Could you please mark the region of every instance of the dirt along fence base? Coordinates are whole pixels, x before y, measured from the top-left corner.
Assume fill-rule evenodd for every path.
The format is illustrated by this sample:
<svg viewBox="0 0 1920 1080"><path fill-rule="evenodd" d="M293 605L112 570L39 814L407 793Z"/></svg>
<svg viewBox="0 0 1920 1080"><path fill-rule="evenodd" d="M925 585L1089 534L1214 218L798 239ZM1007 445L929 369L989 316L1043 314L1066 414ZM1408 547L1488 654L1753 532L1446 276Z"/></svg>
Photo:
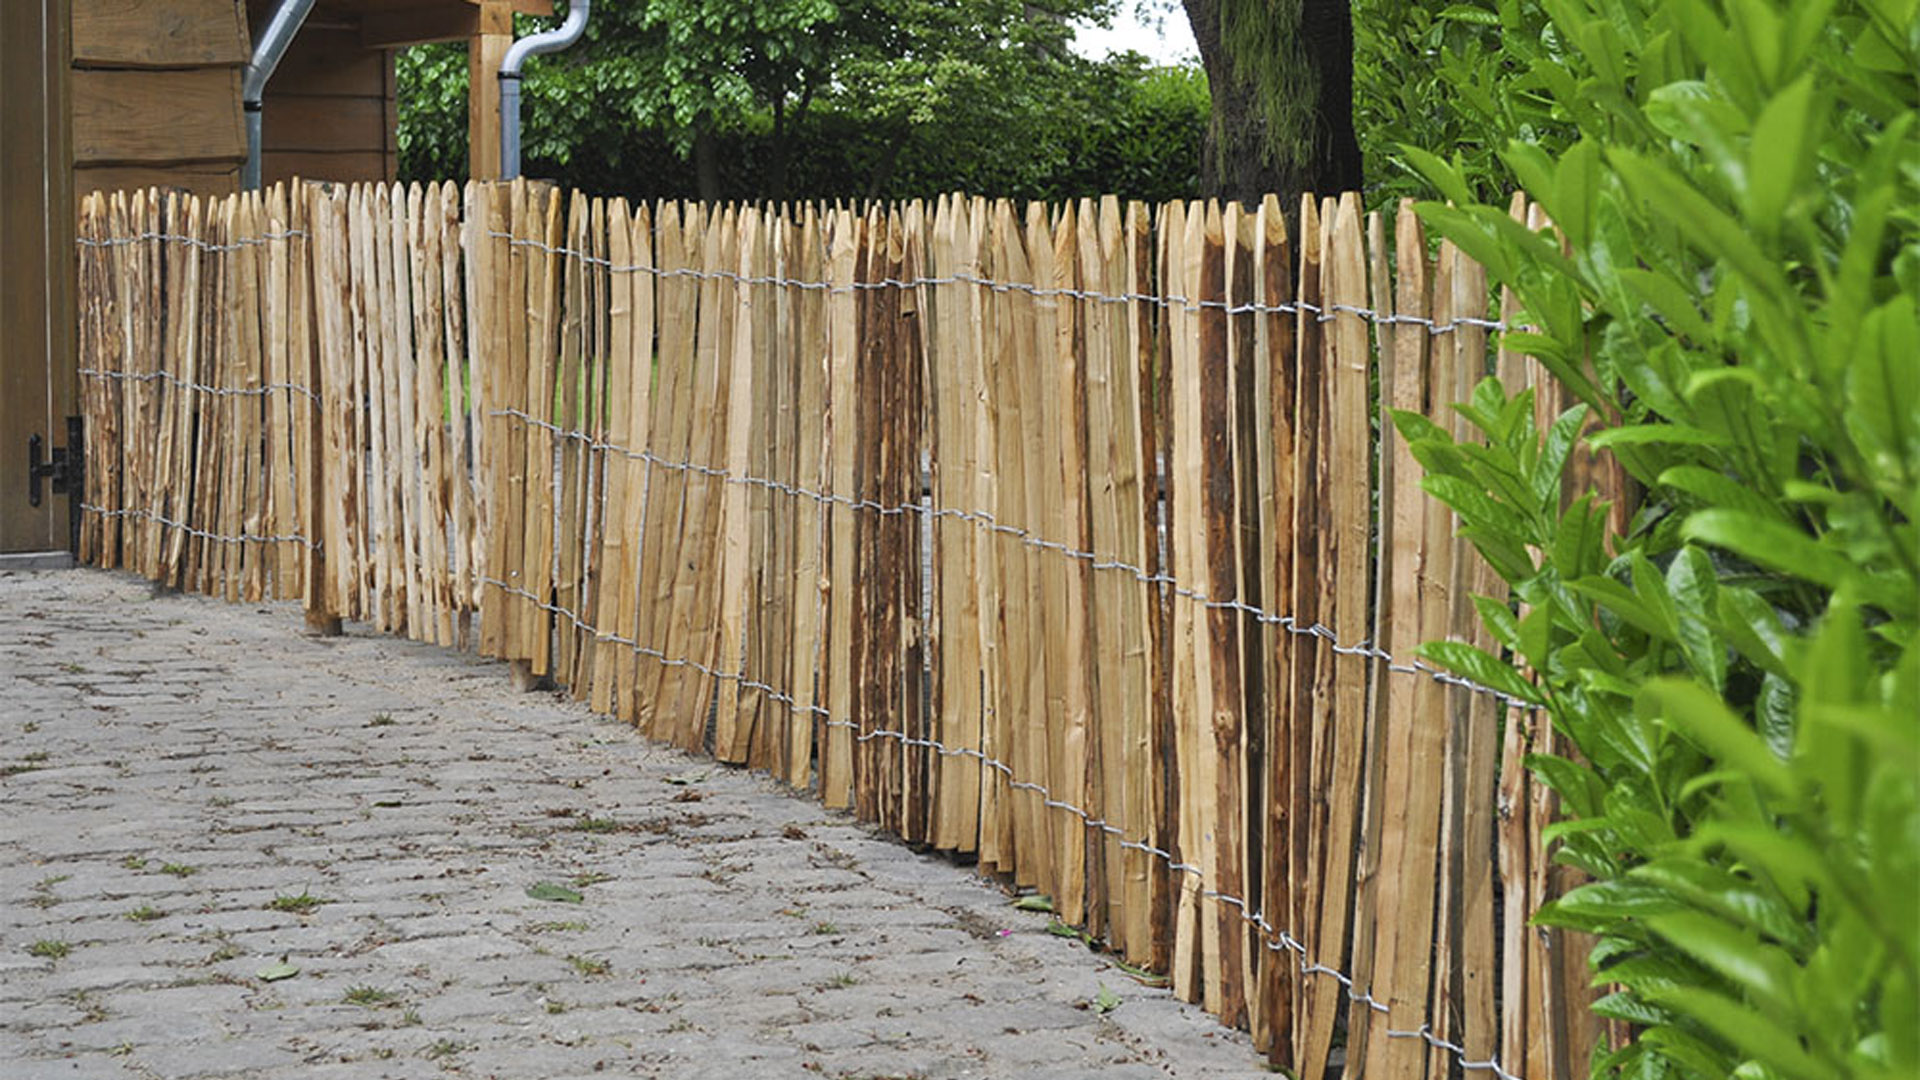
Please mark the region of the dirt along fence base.
<svg viewBox="0 0 1920 1080"><path fill-rule="evenodd" d="M1295 205L1012 204L959 197L894 205L637 206L519 182L465 187L304 184L212 200L148 191L91 196L80 212L80 337L89 457L82 558L228 599L299 598L309 613L516 661L656 738L770 772L899 835L1046 894L1062 919L1237 1026L1298 1075L1449 1076L1469 1071L1540 1080L1581 1072L1596 1031L1582 942L1524 919L1573 880L1545 856L1555 802L1521 764L1557 737L1522 701L1412 659L1420 642L1451 637L1491 648L1473 599L1507 594L1434 500L1384 410L1413 409L1461 432L1451 405L1492 372L1511 385L1545 379L1488 340L1512 312L1492 311L1483 272L1401 209L1392 233L1352 195Z"/></svg>

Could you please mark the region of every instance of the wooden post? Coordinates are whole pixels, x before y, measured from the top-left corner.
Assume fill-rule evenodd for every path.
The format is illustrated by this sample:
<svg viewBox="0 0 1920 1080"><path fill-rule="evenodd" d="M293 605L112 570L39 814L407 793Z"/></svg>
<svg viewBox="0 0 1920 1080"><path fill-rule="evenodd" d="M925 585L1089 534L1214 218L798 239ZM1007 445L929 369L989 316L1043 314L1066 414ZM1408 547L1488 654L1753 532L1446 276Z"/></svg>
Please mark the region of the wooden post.
<svg viewBox="0 0 1920 1080"><path fill-rule="evenodd" d="M468 42L469 70L469 176L475 180L493 180L500 178L501 156L500 96L497 74L513 37L513 6L503 0L483 0L480 7L479 30Z"/></svg>

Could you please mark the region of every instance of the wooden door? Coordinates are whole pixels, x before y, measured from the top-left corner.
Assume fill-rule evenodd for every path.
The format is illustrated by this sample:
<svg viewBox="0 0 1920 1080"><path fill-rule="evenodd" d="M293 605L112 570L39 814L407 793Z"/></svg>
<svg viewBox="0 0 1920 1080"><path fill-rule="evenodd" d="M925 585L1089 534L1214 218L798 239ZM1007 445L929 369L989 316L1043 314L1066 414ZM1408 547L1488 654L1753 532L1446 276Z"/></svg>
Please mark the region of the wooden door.
<svg viewBox="0 0 1920 1080"><path fill-rule="evenodd" d="M70 49L69 0L7 0L0 4L0 553L53 550L68 547L68 497L44 495L38 508L28 505L27 447L30 436L39 435L45 448L66 445L65 419L74 409L73 207L67 90Z"/></svg>

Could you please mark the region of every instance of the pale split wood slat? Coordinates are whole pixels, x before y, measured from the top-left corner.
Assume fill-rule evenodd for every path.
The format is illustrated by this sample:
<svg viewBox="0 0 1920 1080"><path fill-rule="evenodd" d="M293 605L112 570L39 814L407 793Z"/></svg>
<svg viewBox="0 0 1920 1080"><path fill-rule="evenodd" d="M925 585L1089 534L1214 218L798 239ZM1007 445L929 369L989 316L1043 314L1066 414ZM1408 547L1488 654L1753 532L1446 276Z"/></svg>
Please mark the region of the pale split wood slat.
<svg viewBox="0 0 1920 1080"><path fill-rule="evenodd" d="M534 677L543 678L553 673L555 628L565 623L550 611L556 583L556 453L561 441L556 434L561 324L562 267L559 252L564 239L565 216L561 191L549 184L529 184L529 246L526 262L527 341L526 350L526 410L535 420L526 425L526 478L525 545L522 552L523 587L533 595L523 607L527 620L521 627L520 647Z"/></svg>
<svg viewBox="0 0 1920 1080"><path fill-rule="evenodd" d="M716 361L729 366L723 466L731 478L765 474L765 454L755 461L756 441L764 451L768 372L756 369L756 356L765 342L757 338L763 326L757 317L767 298L750 281L764 271L765 246L758 209L745 208L736 220L738 261L726 267L738 271L739 280L727 285L717 301L733 309L731 349L716 354ZM767 490L730 482L715 492L721 502L716 668L730 672L745 669L749 678L763 679L765 674L758 664L749 664L742 648L758 643L745 640L749 623L757 630L762 604L749 605L750 563L756 553L765 558L765 531L755 529L755 519L766 513ZM742 724L743 696L758 701L757 692L744 691L736 682L718 685L713 753L722 761L741 763L747 761L753 709L751 702L745 706L748 722Z"/></svg>
<svg viewBox="0 0 1920 1080"><path fill-rule="evenodd" d="M582 503L579 520L582 537L581 593L586 627L580 627L570 685L576 699L589 700L601 673L597 670L598 636L613 619L615 604L601 607L602 581L607 530L605 495L609 401L607 387L609 296L607 203L596 197L588 202L587 260L584 266L583 365L585 432L589 439L579 483Z"/></svg>
<svg viewBox="0 0 1920 1080"><path fill-rule="evenodd" d="M555 569L553 604L591 624L589 594L584 588L586 490L589 451L581 436L588 433L593 390L587 369L588 267L580 255L589 253L590 202L579 190L564 198L564 243L567 254L556 258L554 293L558 299L558 359L553 420L567 435L556 436L558 456L557 488L553 540ZM573 678L583 630L574 620L562 613L554 619L555 650L551 669L557 683L580 689Z"/></svg>
<svg viewBox="0 0 1920 1080"><path fill-rule="evenodd" d="M265 375L268 384L279 388L270 392L267 446L268 493L267 530L270 535L289 536L300 533L302 517L295 504L295 470L300 459L295 416L304 403L290 385L306 385L305 373L293 369L295 352L290 307L292 302L289 252L287 186L281 182L268 191L262 209L264 283L263 287ZM299 595L300 547L290 539L273 545L274 596L285 599Z"/></svg>
<svg viewBox="0 0 1920 1080"><path fill-rule="evenodd" d="M831 287L827 297L828 389L826 437L829 445L830 493L837 499L828 510L830 575L826 593L828 620L825 697L830 718L845 724L853 717L852 635L858 583L855 576L855 513L843 500L854 499L859 438L856 384L858 316L857 296L850 288L857 270L862 223L849 209L838 205L831 211L826 279ZM827 807L841 809L852 806L854 733L843 725L822 728L821 798Z"/></svg>
<svg viewBox="0 0 1920 1080"><path fill-rule="evenodd" d="M443 257L441 289L446 299L443 310L451 432L452 510L452 600L456 638L461 649L475 647L471 616L478 601L476 578L484 554L478 486L485 419L478 409L478 378L472 365L471 342L481 331L470 330L460 300L477 292L476 244L466 242L468 223L462 219L462 208L468 194L450 181L443 185L438 226Z"/></svg>
<svg viewBox="0 0 1920 1080"><path fill-rule="evenodd" d="M614 361L631 369L628 391L630 421L629 446L636 452L650 450L654 445L656 412L654 407L656 294L653 277L640 272L619 275L627 282L633 319L626 353L615 350ZM633 641L641 640L645 577L642 572L650 534L649 512L655 475L649 462L630 456L623 459L627 481L627 507L624 532L630 546L625 556L625 578L620 593L621 633ZM654 260L653 211L643 203L635 208L630 225L630 262L622 265L652 265ZM639 673L642 669L639 654L630 647L621 655L617 690L623 717L637 720Z"/></svg>
<svg viewBox="0 0 1920 1080"><path fill-rule="evenodd" d="M611 640L612 635L634 640L635 559L640 543L639 531L629 525L629 500L641 502L642 464L631 457L610 453L602 459L605 498L600 528L601 562L597 608L607 634L597 644L590 704L597 713L617 712L623 719L630 719L631 697L618 692L631 684L633 649ZM633 381L650 379L650 349L646 362L640 362L634 352L634 292L639 276L630 272L613 274L608 282L605 391L607 396L606 437L612 445L636 449L645 446L645 439L636 437ZM607 257L616 265L627 266L633 262L633 224L626 200L614 198L606 209Z"/></svg>
<svg viewBox="0 0 1920 1080"><path fill-rule="evenodd" d="M825 612L826 525L830 518L816 498L798 498L793 501L795 556L791 587L795 605L788 663L794 704L785 715L787 737L782 775L789 784L804 789L813 773L815 747L820 745L817 706L826 633ZM827 298L818 290L797 290L790 294L795 310L791 320L797 343L791 358L798 386L792 435L795 441L794 482L813 491L829 490L831 461L826 441L829 353ZM785 269L801 281L824 281L825 255L819 210L809 205L795 235Z"/></svg>
<svg viewBox="0 0 1920 1080"><path fill-rule="evenodd" d="M690 266L705 228L697 211L666 203L660 209L657 256L662 275L658 284L658 383L650 448L669 464L688 460L692 418L688 402L693 371L697 282L674 272ZM646 536L643 542L641 596L645 633L638 639L649 648L677 657L684 656L682 640L671 635L675 577L687 521L685 501L690 482L685 470L663 467L650 468L646 485ZM640 728L656 738L670 739L675 718L667 694L677 688L674 669L651 659L643 662L637 690Z"/></svg>
<svg viewBox="0 0 1920 1080"><path fill-rule="evenodd" d="M1132 686L1127 658L1130 636L1144 629L1136 612L1129 620L1128 601L1137 597L1116 574L1093 574L1088 582L1088 644L1094 682L1087 759L1089 812L1126 830L1130 820L1126 802L1128 693L1143 689ZM1114 446L1126 437L1115 432L1114 372L1117 359L1126 357L1125 312L1105 304L1080 301L1075 312L1082 321L1082 396L1085 421L1085 465L1077 494L1087 499L1087 550L1112 555L1119 550L1123 506L1134 494L1120 478L1125 469ZM1118 837L1104 833L1089 833L1089 928L1123 952L1127 948L1124 860ZM1124 293L1123 272L1110 261L1117 249L1118 203L1108 198L1098 203L1084 199L1076 206L1075 265L1083 289L1105 293Z"/></svg>

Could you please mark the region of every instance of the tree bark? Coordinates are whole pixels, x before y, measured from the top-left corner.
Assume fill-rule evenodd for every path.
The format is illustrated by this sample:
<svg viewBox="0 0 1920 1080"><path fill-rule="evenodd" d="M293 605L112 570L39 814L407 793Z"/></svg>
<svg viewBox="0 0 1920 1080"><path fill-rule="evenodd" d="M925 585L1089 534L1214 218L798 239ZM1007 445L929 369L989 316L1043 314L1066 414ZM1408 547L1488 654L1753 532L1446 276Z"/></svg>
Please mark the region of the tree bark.
<svg viewBox="0 0 1920 1080"><path fill-rule="evenodd" d="M711 115L703 113L695 122L693 153L698 190L701 201L715 204L720 198L718 160L718 148L714 136Z"/></svg>
<svg viewBox="0 0 1920 1080"><path fill-rule="evenodd" d="M1222 7L1237 0L1183 0L1211 91L1212 113L1203 151L1202 184L1207 194L1253 204L1270 192L1289 202L1305 190L1328 195L1361 187L1361 157L1352 123L1352 26L1348 0L1239 0L1247 17L1273 18L1273 4L1296 4L1295 35L1299 50L1258 57L1232 56L1224 37ZM1303 139L1273 128L1262 104L1260 84L1284 77L1283 66L1305 63L1305 84L1313 88L1310 125Z"/></svg>

